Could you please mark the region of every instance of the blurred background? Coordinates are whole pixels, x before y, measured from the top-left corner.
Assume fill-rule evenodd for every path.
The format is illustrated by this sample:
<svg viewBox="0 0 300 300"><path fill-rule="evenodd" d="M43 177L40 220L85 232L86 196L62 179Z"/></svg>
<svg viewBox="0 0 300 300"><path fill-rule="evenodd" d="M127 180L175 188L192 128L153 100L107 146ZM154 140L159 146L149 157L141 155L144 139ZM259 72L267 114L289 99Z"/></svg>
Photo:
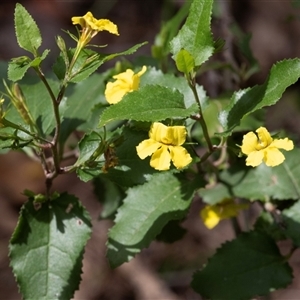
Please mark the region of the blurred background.
<svg viewBox="0 0 300 300"><path fill-rule="evenodd" d="M58 191L67 191L78 196L93 217L93 235L87 246L85 253L82 280L79 291L75 294L74 299L101 300L135 299L143 300L202 299L189 286L193 272L201 266L220 244L229 239L233 238L234 234L229 221L224 221L212 231L204 227L198 215L202 205L200 200L194 201L187 219L182 225L188 230L183 240L170 244L155 241L131 262L111 271L105 257L105 245L107 230L112 224L110 220L97 221L102 205L94 198L92 185L82 183L77 179L75 173L57 178L54 188ZM24 0L19 2L27 9L36 21L42 33L43 40L42 49L52 49L44 67L49 69L59 52L55 42L55 36L60 35L64 37L69 47L74 47L75 43L62 30L69 30L75 34L75 29L71 22L71 16L83 16L87 11L91 11L96 18L107 18L118 25L120 36L118 37L102 32L93 40L94 44L108 44L109 53L127 49L137 43L148 41L147 45L138 50L135 56L144 55L151 56L151 46L163 22L172 17L182 5L184 1L174 0L154 0L150 1L126 0L48 0ZM220 37L226 40L224 52L220 57L225 61L239 63L239 59L234 50L234 38L228 29L231 24L236 23L246 33L252 33L251 47L261 69L259 73L253 75L248 82L252 85L262 83L265 79L269 69L276 61L286 58L300 57L300 1L234 0L216 0L215 15L213 26L215 37ZM8 260L8 241L16 225L19 209L26 199L21 192L26 188L38 193L44 191L44 176L39 164L32 161L19 151L0 156L0 300L21 300ZM285 94L281 102L267 111L267 126L273 130L285 128L299 137L300 131L299 108L299 84L295 84ZM14 33L13 15L16 1L5 0L0 3L0 60L7 60L20 55L27 55L18 47ZM297 251L290 261L294 269L295 280L289 288L272 294L268 299L299 299L300 291L300 257ZM224 81L218 72L214 71L200 77L199 83L204 85L210 96L216 96L223 88ZM283 254L289 246L287 242L280 245ZM108 65L103 65L101 70L114 65L115 61ZM256 210L254 206L253 217Z"/></svg>

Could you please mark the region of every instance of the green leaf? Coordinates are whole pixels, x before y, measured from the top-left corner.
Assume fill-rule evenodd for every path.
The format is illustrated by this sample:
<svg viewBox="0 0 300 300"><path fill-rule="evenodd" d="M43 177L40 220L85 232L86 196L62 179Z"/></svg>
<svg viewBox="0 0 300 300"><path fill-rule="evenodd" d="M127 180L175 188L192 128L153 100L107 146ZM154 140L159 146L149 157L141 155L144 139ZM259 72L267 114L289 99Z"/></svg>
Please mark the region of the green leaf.
<svg viewBox="0 0 300 300"><path fill-rule="evenodd" d="M297 201L294 205L287 209L283 210L282 215L282 219L283 225L285 230L284 231L285 235L292 240L294 245L298 247L300 247L300 238L299 234L300 228L300 221L299 223L300 217L300 201Z"/></svg>
<svg viewBox="0 0 300 300"><path fill-rule="evenodd" d="M193 70L195 66L195 61L193 56L185 49L181 49L178 53L175 60L177 69L181 72L187 74Z"/></svg>
<svg viewBox="0 0 300 300"><path fill-rule="evenodd" d="M10 253L11 265L22 295L26 299L70 299L79 285L80 279L83 255L85 245L91 234L91 225L89 216L76 197L64 193L57 198L49 202L42 203L33 201L33 198L29 198L29 200L22 208L18 224L14 232L10 242Z"/></svg>
<svg viewBox="0 0 300 300"><path fill-rule="evenodd" d="M239 124L243 117L264 107L274 105L281 97L284 91L298 80L300 76L300 59L296 58L296 59L283 60L275 64L271 69L268 77L264 84L245 89L234 93L228 107L219 114L219 119L225 131L221 135L225 136L230 135L233 129Z"/></svg>
<svg viewBox="0 0 300 300"><path fill-rule="evenodd" d="M171 51L173 54L173 58L176 58L181 49L186 49L194 58L195 62L195 66L199 66L209 58L214 52L214 43L212 38L211 27L210 23L212 10L213 0L194 0L190 7L188 18L176 37L170 42Z"/></svg>
<svg viewBox="0 0 300 300"><path fill-rule="evenodd" d="M9 63L8 68L8 79L15 82L21 80L24 76L27 71L30 67L38 67L41 63L46 57L50 51L49 50L45 50L42 55L41 57L37 57L33 60L25 56L20 57L12 59Z"/></svg>
<svg viewBox="0 0 300 300"><path fill-rule="evenodd" d="M114 105L112 105L105 110L100 118L99 126L103 126L112 121L117 120L125 120L129 119L137 121L146 121L151 122L160 121L169 118L185 118L198 111L198 108L196 104L188 108L185 107L183 95L176 90L160 86L147 85L137 90L125 95L121 101Z"/></svg>
<svg viewBox="0 0 300 300"><path fill-rule="evenodd" d="M272 290L286 287L291 282L293 277L291 268L285 261L285 257L282 257L276 244L269 236L259 232L253 231L251 232L242 234L235 240L225 243L208 262L206 266L200 271L196 272L193 277L192 284L193 289L204 297L214 300L217 299L227 300L238 299L251 299L259 295L267 295Z"/></svg>
<svg viewBox="0 0 300 300"><path fill-rule="evenodd" d="M37 52L37 50L41 45L42 40L39 28L38 27L35 22L31 16L27 11L21 4L17 3L15 9L15 29L16 33L17 41L20 47L30 52L35 56Z"/></svg>
<svg viewBox="0 0 300 300"><path fill-rule="evenodd" d="M11 60L9 63L8 68L8 79L15 82L22 79L27 71L31 66L31 60L27 57L19 57L19 58Z"/></svg>
<svg viewBox="0 0 300 300"><path fill-rule="evenodd" d="M179 179L169 172L162 172L152 176L150 180L143 185L134 187L129 189L127 196L124 200L123 204L119 209L115 221L115 225L109 230L108 247L107 256L112 267L116 267L129 260L143 248L148 246L153 239L157 236L165 225L171 220L175 220L182 219L186 214L194 194L195 186L195 182L187 182Z"/></svg>
<svg viewBox="0 0 300 300"><path fill-rule="evenodd" d="M299 159L300 155L300 149L296 148L296 149L284 153L286 159L282 164L276 167L268 167L263 163L255 168L248 168L235 166L221 173L220 178L230 189L233 194L238 197L246 198L250 200L267 200L270 198L281 200L290 199L300 199L300 163Z"/></svg>
<svg viewBox="0 0 300 300"><path fill-rule="evenodd" d="M173 89L177 89L184 97L185 106L188 108L194 104L195 104L195 98L192 91L188 85L187 80L183 77L177 77L173 74L165 74L160 70L154 68L148 67L146 72L141 78L140 87L147 85L159 85ZM204 109L207 105L208 99L204 90L203 87L197 84L196 87L199 99L201 103L201 107Z"/></svg>
<svg viewBox="0 0 300 300"><path fill-rule="evenodd" d="M87 134L80 140L79 145L79 156L75 164L76 166L82 165L92 157L96 150L98 150L100 145L102 141L100 136L97 132L93 131L91 133ZM103 146L103 151L99 153L99 155L103 153L104 149L104 147Z"/></svg>

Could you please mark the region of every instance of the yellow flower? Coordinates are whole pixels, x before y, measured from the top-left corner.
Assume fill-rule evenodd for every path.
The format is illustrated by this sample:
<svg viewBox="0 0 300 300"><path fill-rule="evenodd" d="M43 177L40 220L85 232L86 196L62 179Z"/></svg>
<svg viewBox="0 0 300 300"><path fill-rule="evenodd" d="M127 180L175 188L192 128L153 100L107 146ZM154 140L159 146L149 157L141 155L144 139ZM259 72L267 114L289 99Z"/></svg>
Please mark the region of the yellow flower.
<svg viewBox="0 0 300 300"><path fill-rule="evenodd" d="M264 162L268 166L274 167L280 164L285 160L284 155L277 149L283 149L290 152L294 147L293 141L289 140L288 138L280 139L273 139L270 134L265 127L261 127L256 130L257 135L253 132L250 132L244 135L242 144L241 151L248 156L246 160L246 165L250 166L255 167Z"/></svg>
<svg viewBox="0 0 300 300"><path fill-rule="evenodd" d="M104 30L116 35L119 35L117 26L114 23L107 19L99 19L94 18L91 12L87 12L84 16L80 17L72 17L72 23L75 25L79 24L82 28L81 35L79 41L80 48L82 48L99 32Z"/></svg>
<svg viewBox="0 0 300 300"><path fill-rule="evenodd" d="M211 229L218 225L218 223L222 220L237 216L240 210L247 209L249 206L249 204L237 204L231 199L224 199L224 201L220 203L213 205L206 205L200 212L200 216L205 226L209 229Z"/></svg>
<svg viewBox="0 0 300 300"><path fill-rule="evenodd" d="M142 141L136 148L138 156L142 159L144 159L148 156L152 155L150 162L150 165L154 168L158 170L167 170L170 168L170 164L171 160L177 169L183 168L193 161L190 155L185 148L181 146L185 141L187 132L185 126L167 126L158 122L152 123L149 133L149 139Z"/></svg>
<svg viewBox="0 0 300 300"><path fill-rule="evenodd" d="M108 82L106 86L105 95L106 99L109 104L115 104L120 101L121 101L124 95L128 93L138 89L139 87L140 81L140 77L145 73L147 69L146 66L143 66L142 70L139 72L135 74L131 69L127 69L126 71L112 77L117 80L113 82Z"/></svg>

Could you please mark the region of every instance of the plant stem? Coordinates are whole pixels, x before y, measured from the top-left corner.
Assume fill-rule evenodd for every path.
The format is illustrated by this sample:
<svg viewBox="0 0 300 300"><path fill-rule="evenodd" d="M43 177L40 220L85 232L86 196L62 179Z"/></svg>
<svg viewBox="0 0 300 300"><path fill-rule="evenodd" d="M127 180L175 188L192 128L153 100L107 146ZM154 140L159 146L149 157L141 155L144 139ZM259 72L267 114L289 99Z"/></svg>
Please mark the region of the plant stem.
<svg viewBox="0 0 300 300"><path fill-rule="evenodd" d="M197 118L202 128L203 134L208 146L209 150L210 154L211 153L214 151L214 147L209 136L207 127L206 123L204 119L201 103L197 92L195 79L193 78L189 75L188 79L187 77L188 84L192 91L199 108L199 110L200 118Z"/></svg>

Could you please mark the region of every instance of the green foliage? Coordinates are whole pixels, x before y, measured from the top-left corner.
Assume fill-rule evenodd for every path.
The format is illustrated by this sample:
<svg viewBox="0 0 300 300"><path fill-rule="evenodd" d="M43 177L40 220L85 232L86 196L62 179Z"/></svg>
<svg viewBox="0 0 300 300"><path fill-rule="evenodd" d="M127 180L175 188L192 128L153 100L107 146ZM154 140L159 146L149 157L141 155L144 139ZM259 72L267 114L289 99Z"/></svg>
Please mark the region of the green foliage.
<svg viewBox="0 0 300 300"><path fill-rule="evenodd" d="M214 41L211 28L213 0L187 1L172 19L163 24L151 48L153 57L137 57L132 63L120 57L134 53L146 43L141 43L116 53L102 53L103 46L90 48L94 35L102 34L94 18L89 18L87 27L83 18L76 36L66 31L76 44L68 50L65 41L60 35L56 40L60 52L49 75L44 72L42 62L48 58L49 48L38 54L42 38L35 21L20 3L15 6L15 30L19 46L33 55L13 58L9 63L0 63L0 92L0 151L19 150L39 163L45 174L45 191L37 193L25 190L24 195L29 199L21 208L19 220L9 245L11 266L23 299L71 299L79 286L84 248L91 234L91 220L79 199L67 193L51 192L57 177L74 172L82 182L89 182L93 185L95 197L101 204L99 219L113 219L114 223L108 232L107 247L107 259L113 268L131 260L154 240L169 243L181 240L188 229L181 223L192 215L200 215L207 228L211 229L238 209L237 203L259 208L256 216L245 213L233 218L232 222L236 237L222 245L203 267L203 252L199 250L199 255L192 263L195 272L191 285L205 299L252 299L288 285L292 280L292 270L287 261L300 245L299 233L300 227L300 158L299 139L287 128L275 128L279 131L271 144L268 138L254 135L249 142L243 135L266 125L266 108L277 103L287 88L296 83L300 76L300 58L287 59L274 63L264 84L249 86L247 79L260 69L251 49L251 34L243 33L236 23L230 28L235 52L230 53L234 61L219 61L217 56L207 60L222 50L225 42L221 36ZM235 93L214 82L214 98L209 97L199 80L212 70L222 79L233 78L237 87ZM250 148L247 163L254 157L269 158L274 167L269 167L263 162L255 168L246 166L245 148ZM110 85L112 93L124 95L120 102L110 106L105 98L106 90ZM288 239L292 245L290 252L283 258L275 242ZM114 67L98 72L100 65L119 57ZM203 211L189 211L193 201L202 201ZM281 150L293 143L284 136L294 138L294 149L290 151ZM154 129L153 122L160 122L165 125ZM279 149L286 159L282 162L278 157ZM142 66L146 67L146 73L136 73ZM211 86L208 75L206 85ZM29 72L33 68L34 78ZM221 14L212 17L222 18ZM278 142L277 136L283 136ZM165 167L171 161L170 167Z"/></svg>
<svg viewBox="0 0 300 300"><path fill-rule="evenodd" d="M37 54L37 49L41 46L42 40L40 32L38 27L35 22L31 16L27 11L21 4L17 3L15 10L15 29L16 33L17 41L20 47L35 55Z"/></svg>
<svg viewBox="0 0 300 300"><path fill-rule="evenodd" d="M56 197L50 202L40 202L34 201L32 197L22 208L18 224L14 232L10 242L10 252L11 264L21 292L25 299L70 299L77 288L80 281L81 270L84 247L91 234L91 226L90 219L87 212L81 205L79 201L73 196L65 193Z"/></svg>
<svg viewBox="0 0 300 300"><path fill-rule="evenodd" d="M297 57L296 59L283 60L275 64L271 69L268 77L264 84L241 90L233 94L230 103L226 109L220 113L219 120L225 130L223 135L229 135L235 127L239 124L243 117L260 109L267 106L274 105L281 97L286 88L290 86L296 82L300 76L300 61ZM282 74L287 74L283 78Z"/></svg>
<svg viewBox="0 0 300 300"><path fill-rule="evenodd" d="M100 119L99 126L103 126L114 120L120 120L129 119L137 121L154 122L163 120L167 118L185 118L192 114L197 112L197 105L194 105L188 108L185 107L183 95L176 90L172 90L166 87L150 85L146 85L138 90L127 94L120 102L107 108L103 113Z"/></svg>
<svg viewBox="0 0 300 300"><path fill-rule="evenodd" d="M290 283L293 277L292 270L289 265L285 262L285 258L281 255L274 241L266 235L256 231L252 231L241 235L234 240L226 243L221 247L202 270L195 273L192 282L192 287L198 292L206 298L213 299L222 299L226 300L235 299L250 299L254 296L260 296L268 294L271 289L285 288Z"/></svg>
<svg viewBox="0 0 300 300"><path fill-rule="evenodd" d="M112 267L116 267L123 263L128 261L136 254L140 252L142 248L147 247L150 243L170 220L180 220L185 216L189 207L194 194L195 184L188 182L181 182L171 173L160 173L152 176L149 181L142 186L135 187L128 190L127 196L124 200L123 204L119 209L115 219L115 225L110 229L108 239L108 249L107 256Z"/></svg>
<svg viewBox="0 0 300 300"><path fill-rule="evenodd" d="M183 49L187 50L193 57L195 62L195 66L200 66L204 62L213 54L214 50L214 42L213 42L210 24L211 20L211 16L213 1L209 0L204 1L202 0L194 0L191 5L189 14L185 24L180 30L178 34L173 39L170 44L173 57L176 60L178 53Z"/></svg>

